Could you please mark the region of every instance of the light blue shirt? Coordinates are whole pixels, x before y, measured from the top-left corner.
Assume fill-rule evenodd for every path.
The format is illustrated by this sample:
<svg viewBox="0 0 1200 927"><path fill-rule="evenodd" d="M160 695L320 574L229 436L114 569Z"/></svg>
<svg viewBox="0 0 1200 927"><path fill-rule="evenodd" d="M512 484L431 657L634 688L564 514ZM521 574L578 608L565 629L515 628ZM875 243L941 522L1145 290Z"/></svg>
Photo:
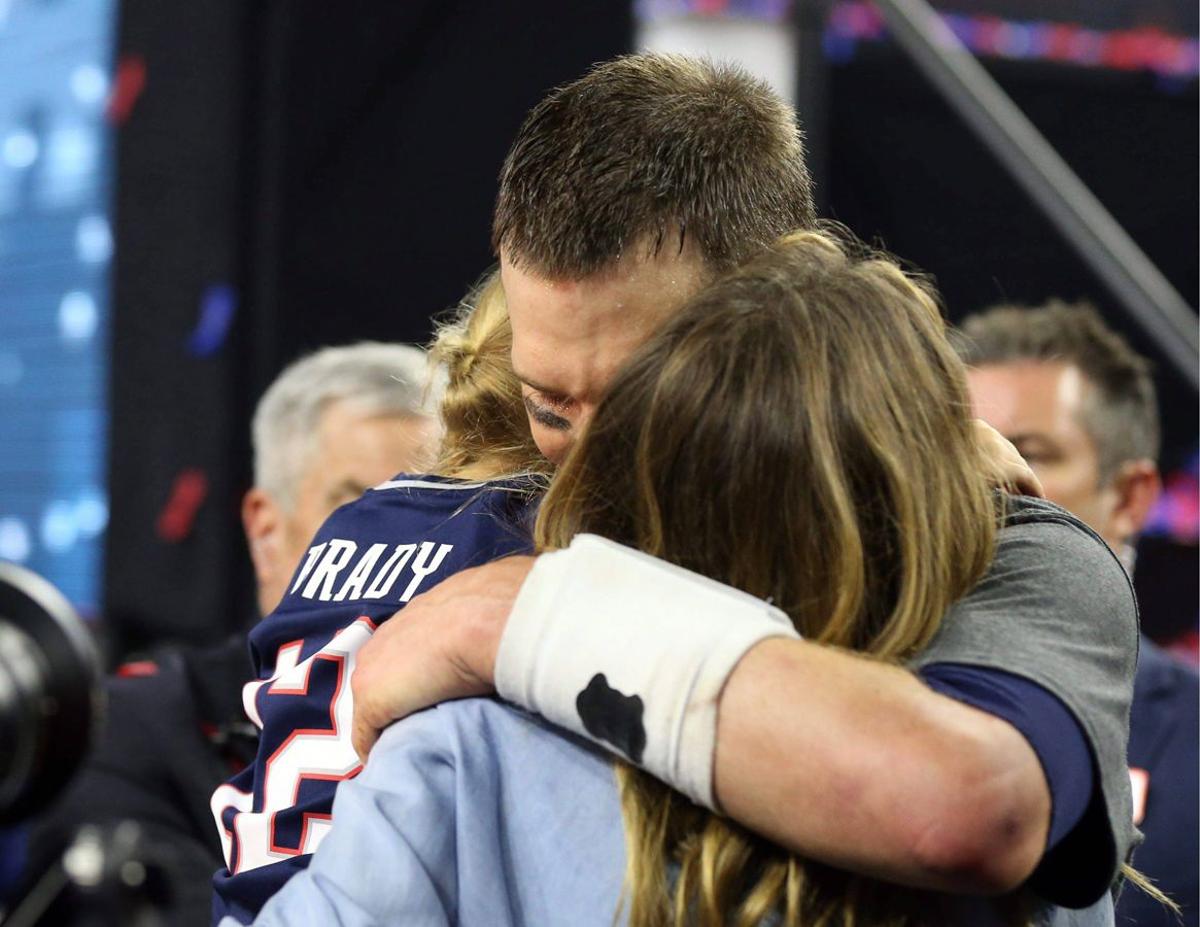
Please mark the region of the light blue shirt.
<svg viewBox="0 0 1200 927"><path fill-rule="evenodd" d="M596 747L519 710L487 698L450 702L402 720L385 731L360 776L339 785L333 809L334 826L306 870L296 874L264 907L254 924L362 927L385 924L427 927L456 924L465 927L612 927L620 900L625 861L622 820L612 760ZM1113 924L1111 899L1107 895L1086 911L1046 908L1035 922L1056 927L1099 927ZM985 900L940 897L953 922L982 927L999 923ZM220 927L234 927L236 920L226 917Z"/></svg>
<svg viewBox="0 0 1200 927"><path fill-rule="evenodd" d="M338 787L333 814L335 824L306 869L296 875L262 909L256 925L353 925L402 924L413 927L457 924L466 927L531 927L536 924L611 927L620 896L624 865L623 829L612 762L596 748L514 708L485 698L450 702L405 719L385 730L362 774ZM220 927L237 924L227 917Z"/></svg>

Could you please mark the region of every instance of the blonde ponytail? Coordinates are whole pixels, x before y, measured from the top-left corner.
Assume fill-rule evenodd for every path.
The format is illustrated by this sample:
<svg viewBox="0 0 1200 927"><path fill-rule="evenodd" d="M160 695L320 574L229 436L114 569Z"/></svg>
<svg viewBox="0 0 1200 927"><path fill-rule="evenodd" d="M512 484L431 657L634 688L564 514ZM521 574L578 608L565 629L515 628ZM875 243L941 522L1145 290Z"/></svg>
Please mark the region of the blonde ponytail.
<svg viewBox="0 0 1200 927"><path fill-rule="evenodd" d="M510 357L512 337L504 295L498 272L492 272L465 298L453 319L440 327L430 348L431 357L445 370L446 384L440 408L444 434L435 471L448 476L494 477L523 472L548 472L548 466L533 443L523 403L520 384L513 372Z"/></svg>

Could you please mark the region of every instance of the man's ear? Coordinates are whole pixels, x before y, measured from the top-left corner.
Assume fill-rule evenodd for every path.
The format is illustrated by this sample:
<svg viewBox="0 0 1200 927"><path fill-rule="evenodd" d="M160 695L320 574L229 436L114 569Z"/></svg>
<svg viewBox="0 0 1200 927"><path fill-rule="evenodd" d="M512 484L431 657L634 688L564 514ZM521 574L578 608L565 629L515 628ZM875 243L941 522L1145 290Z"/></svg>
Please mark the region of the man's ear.
<svg viewBox="0 0 1200 927"><path fill-rule="evenodd" d="M244 496L241 509L242 522L257 580L260 587L272 583L279 568L279 562L285 524L281 508L272 496L264 490L256 487L250 489Z"/></svg>
<svg viewBox="0 0 1200 927"><path fill-rule="evenodd" d="M1140 533L1161 490L1161 480L1156 464L1147 458L1123 463L1114 479L1112 485L1116 493L1116 501L1111 516L1112 536L1126 538L1131 542Z"/></svg>

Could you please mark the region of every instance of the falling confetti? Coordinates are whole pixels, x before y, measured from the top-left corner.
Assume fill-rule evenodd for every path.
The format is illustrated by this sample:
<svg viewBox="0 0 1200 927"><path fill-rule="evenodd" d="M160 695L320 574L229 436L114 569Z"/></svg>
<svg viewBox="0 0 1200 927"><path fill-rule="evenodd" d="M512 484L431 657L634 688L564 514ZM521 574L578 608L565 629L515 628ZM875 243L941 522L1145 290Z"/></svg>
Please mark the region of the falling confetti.
<svg viewBox="0 0 1200 927"><path fill-rule="evenodd" d="M187 348L190 354L200 357L210 356L220 349L228 334L237 307L237 296L233 287L223 284L209 286L202 295L196 325L187 342Z"/></svg>
<svg viewBox="0 0 1200 927"><path fill-rule="evenodd" d="M1165 476L1164 488L1148 518L1144 533L1153 536L1167 537L1184 544L1196 544L1200 537L1200 455L1193 455L1186 467Z"/></svg>
<svg viewBox="0 0 1200 927"><path fill-rule="evenodd" d="M145 89L147 74L145 61L140 55L133 54L122 56L117 67L116 75L108 102L106 112L108 120L115 125L123 125L129 118L137 101Z"/></svg>
<svg viewBox="0 0 1200 927"><path fill-rule="evenodd" d="M156 675L159 671L159 667L154 661L146 660L138 660L124 663L117 667L115 675L121 678L136 678Z"/></svg>
<svg viewBox="0 0 1200 927"><path fill-rule="evenodd" d="M967 48L979 56L1050 61L1085 67L1105 67L1124 71L1146 70L1165 78L1193 79L1200 70L1200 43L1194 37L1174 34L1149 26L1107 31L1086 28L1078 24L1036 20L1022 21L1003 19L997 16L946 12L940 16ZM845 62L853 56L858 41L876 42L886 37L886 24L880 12L866 0L842 0L831 7L824 43L836 61Z"/></svg>
<svg viewBox="0 0 1200 927"><path fill-rule="evenodd" d="M157 533L161 539L170 543L177 543L185 539L192 531L196 517L208 493L208 478L204 472L196 468L189 468L182 471L176 476L170 495L157 520Z"/></svg>

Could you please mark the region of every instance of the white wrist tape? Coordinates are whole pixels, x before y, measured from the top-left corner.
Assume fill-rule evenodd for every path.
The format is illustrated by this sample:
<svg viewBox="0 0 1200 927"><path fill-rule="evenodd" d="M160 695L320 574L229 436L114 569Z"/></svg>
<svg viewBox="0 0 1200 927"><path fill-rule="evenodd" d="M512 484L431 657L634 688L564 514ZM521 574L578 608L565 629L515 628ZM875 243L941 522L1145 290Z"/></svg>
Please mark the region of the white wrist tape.
<svg viewBox="0 0 1200 927"><path fill-rule="evenodd" d="M712 785L718 699L731 672L749 648L769 637L799 637L785 613L752 596L597 536L579 534L568 549L540 556L518 595L499 646L495 671L498 694L558 724L617 750L697 803L715 809Z"/></svg>

